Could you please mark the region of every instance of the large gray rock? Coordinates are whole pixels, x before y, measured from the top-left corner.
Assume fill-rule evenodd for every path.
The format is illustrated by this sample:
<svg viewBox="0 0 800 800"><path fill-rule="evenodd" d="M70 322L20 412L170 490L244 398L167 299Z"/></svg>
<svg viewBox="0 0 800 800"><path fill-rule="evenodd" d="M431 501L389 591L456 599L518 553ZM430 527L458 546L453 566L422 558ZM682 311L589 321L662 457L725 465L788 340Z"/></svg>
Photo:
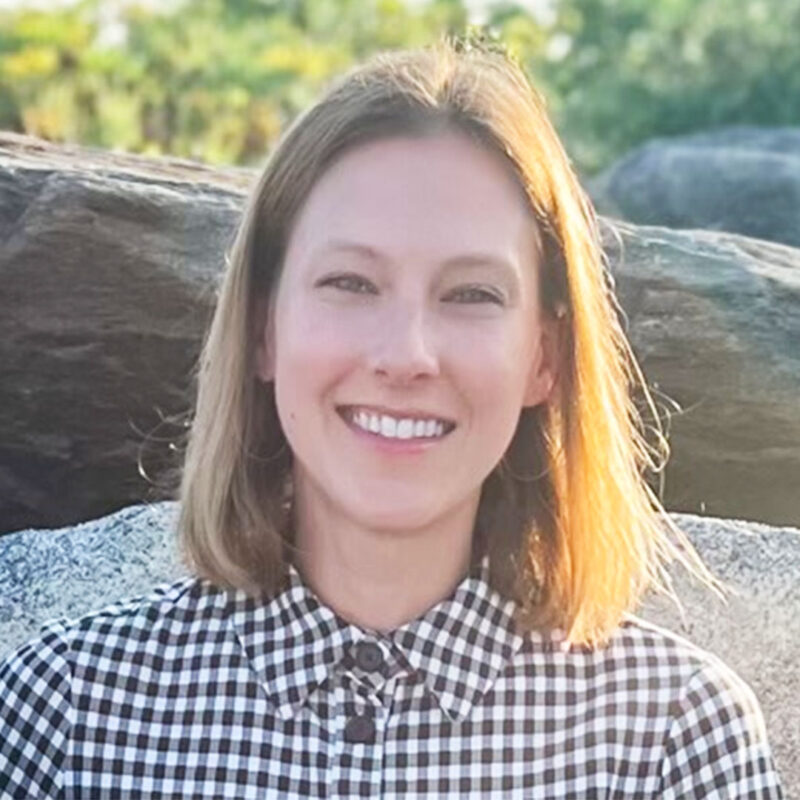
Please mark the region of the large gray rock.
<svg viewBox="0 0 800 800"><path fill-rule="evenodd" d="M600 212L640 224L684 228L699 228L728 231L800 247L800 128L782 128L734 127L680 137L655 139L629 153L588 184Z"/></svg>
<svg viewBox="0 0 800 800"><path fill-rule="evenodd" d="M141 500L159 497L159 468L170 462L166 439L178 441L182 426L162 423L164 419L190 409L191 373L213 302L213 287L222 263L222 256L238 218L250 173L210 169L188 162L151 159L49 145L37 140L4 133L0 135L0 417L0 531L74 523Z"/></svg>
<svg viewBox="0 0 800 800"><path fill-rule="evenodd" d="M640 616L683 634L695 643L718 654L751 684L761 703L788 798L800 792L800 718L796 696L800 655L800 530L676 514L676 522L686 531L711 569L726 582L732 593L728 606L677 571L676 584L685 608L685 626L673 605L662 598L652 598L644 605ZM0 658L34 635L44 621L59 616L75 617L118 600L147 593L156 585L187 573L177 560L174 532L176 506L167 503L128 508L106 518L63 530L19 532L0 538Z"/></svg>
<svg viewBox="0 0 800 800"><path fill-rule="evenodd" d="M633 345L649 381L680 405L669 425L673 454L666 471L666 505L671 510L795 525L800 521L800 260L800 250L724 233L638 227L624 223L605 223L606 247Z"/></svg>
<svg viewBox="0 0 800 800"><path fill-rule="evenodd" d="M54 531L25 530L0 537L0 656L33 636L44 620L61 616L76 617L125 597L134 597L161 583L172 581L188 573L180 561L175 533L177 507L175 503L163 502L125 508L107 517Z"/></svg>
<svg viewBox="0 0 800 800"><path fill-rule="evenodd" d="M183 429L181 416L191 409L191 374L214 300L214 288L253 173L242 170L217 170L182 161L149 159L55 146L24 137L0 134L0 481L0 531L57 527L96 517L133 503L171 497L168 469L178 466ZM725 234L682 233L620 225L626 259L620 263L612 236L608 245L635 347L643 358L648 377L687 409L672 422L674 458L667 474L665 501L672 509L790 524L800 521L800 391L800 251Z"/></svg>

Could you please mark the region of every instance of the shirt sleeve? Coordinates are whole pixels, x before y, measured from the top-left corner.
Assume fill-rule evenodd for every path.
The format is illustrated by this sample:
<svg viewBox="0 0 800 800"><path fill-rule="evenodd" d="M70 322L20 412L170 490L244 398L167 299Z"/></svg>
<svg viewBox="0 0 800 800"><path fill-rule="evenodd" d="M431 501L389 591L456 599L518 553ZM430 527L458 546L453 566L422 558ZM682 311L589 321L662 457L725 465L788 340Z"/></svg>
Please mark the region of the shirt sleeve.
<svg viewBox="0 0 800 800"><path fill-rule="evenodd" d="M60 635L64 628L58 621L46 626L41 636L25 645L0 662L0 799L23 798L60 798L63 785L62 771L72 722L70 680L70 668L65 656L67 647Z"/></svg>
<svg viewBox="0 0 800 800"><path fill-rule="evenodd" d="M749 686L730 669L720 662L705 665L692 676L675 708L667 735L661 774L661 791L658 796L664 800L677 800L681 798L701 798L751 800L782 800L783 796L779 778L767 739L763 718L758 702Z"/></svg>

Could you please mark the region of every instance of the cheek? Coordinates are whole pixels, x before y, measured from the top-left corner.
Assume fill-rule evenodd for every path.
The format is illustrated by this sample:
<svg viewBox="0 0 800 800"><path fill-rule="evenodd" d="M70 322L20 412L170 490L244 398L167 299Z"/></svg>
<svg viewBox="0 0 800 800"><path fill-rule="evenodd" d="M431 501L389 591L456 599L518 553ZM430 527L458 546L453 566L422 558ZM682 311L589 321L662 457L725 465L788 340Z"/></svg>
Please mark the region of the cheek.
<svg viewBox="0 0 800 800"><path fill-rule="evenodd" d="M462 336L459 348L459 361L461 365L461 372L472 388L472 393L483 406L498 405L506 409L522 404L530 350L529 344L515 327L503 328L495 331L487 330L468 336Z"/></svg>
<svg viewBox="0 0 800 800"><path fill-rule="evenodd" d="M318 401L319 397L357 363L364 339L359 330L350 320L345 324L333 314L321 314L318 309L310 309L299 305L283 314L278 318L275 354L275 371L276 397L282 417L288 407L304 410L311 401Z"/></svg>

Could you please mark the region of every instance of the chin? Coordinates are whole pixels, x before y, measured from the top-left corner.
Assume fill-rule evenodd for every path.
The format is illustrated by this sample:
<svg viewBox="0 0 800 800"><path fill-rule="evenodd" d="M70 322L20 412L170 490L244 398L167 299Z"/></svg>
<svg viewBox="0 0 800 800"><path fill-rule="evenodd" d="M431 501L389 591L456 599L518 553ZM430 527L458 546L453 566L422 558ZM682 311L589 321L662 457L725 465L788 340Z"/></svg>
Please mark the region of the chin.
<svg viewBox="0 0 800 800"><path fill-rule="evenodd" d="M437 519L441 519L442 513L425 513L418 507L412 509L407 506L398 508L396 501L390 506L366 508L362 506L353 516L362 527L374 530L378 530L387 532L408 533L425 528L436 523Z"/></svg>
<svg viewBox="0 0 800 800"><path fill-rule="evenodd" d="M360 517L360 522L364 527L372 530L398 534L409 533L426 527L432 523L431 518L422 518L418 516L410 516L401 512L396 513L388 512L378 513Z"/></svg>

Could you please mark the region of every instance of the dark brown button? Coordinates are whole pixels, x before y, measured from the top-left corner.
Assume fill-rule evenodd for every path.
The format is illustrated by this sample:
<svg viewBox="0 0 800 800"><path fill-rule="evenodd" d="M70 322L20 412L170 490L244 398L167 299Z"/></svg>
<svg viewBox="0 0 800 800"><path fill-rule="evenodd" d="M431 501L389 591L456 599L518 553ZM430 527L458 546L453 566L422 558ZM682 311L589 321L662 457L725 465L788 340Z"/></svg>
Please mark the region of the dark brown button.
<svg viewBox="0 0 800 800"><path fill-rule="evenodd" d="M367 716L359 715L350 718L346 724L344 734L345 741L352 743L360 743L369 744L374 743L375 735L375 725L372 719Z"/></svg>
<svg viewBox="0 0 800 800"><path fill-rule="evenodd" d="M361 641L356 644L355 658L357 666L363 670L369 672L378 670L383 665L383 655L379 646L373 642L365 641Z"/></svg>

